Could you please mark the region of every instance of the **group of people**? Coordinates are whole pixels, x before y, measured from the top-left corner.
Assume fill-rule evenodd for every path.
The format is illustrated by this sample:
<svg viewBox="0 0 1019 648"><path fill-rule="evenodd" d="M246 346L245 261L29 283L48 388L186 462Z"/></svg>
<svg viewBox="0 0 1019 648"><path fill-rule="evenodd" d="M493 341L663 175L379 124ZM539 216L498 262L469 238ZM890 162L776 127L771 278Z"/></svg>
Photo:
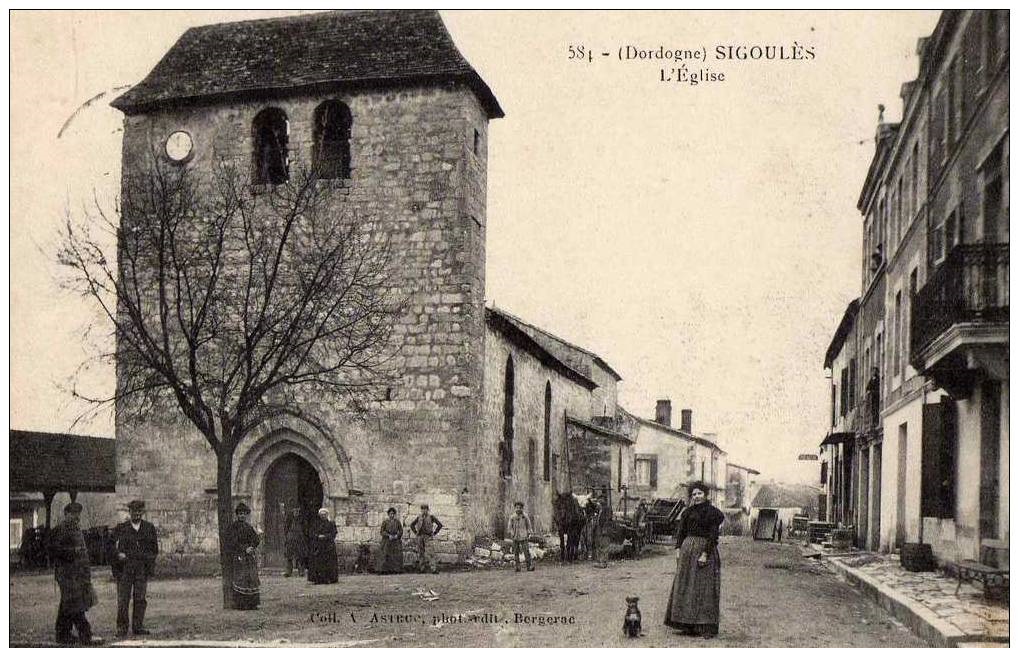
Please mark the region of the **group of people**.
<svg viewBox="0 0 1019 648"><path fill-rule="evenodd" d="M326 508L319 509L317 518L306 524L300 509L295 507L287 518L284 527L284 553L286 561L285 577L291 577L295 571L300 576L307 572L308 581L314 584L330 584L338 582L338 558L335 542L338 531ZM235 508L235 518L224 540L226 551L232 566L231 580L235 609L255 609L259 606L260 588L256 550L259 544L258 534L248 522L249 507L242 503ZM403 525L397 517L397 509L390 507L381 526L381 555L378 571L384 575L403 572ZM412 521L410 528L415 535L419 570L438 573L433 547L433 539L443 528L442 522L430 512L428 504L421 504L421 514Z"/></svg>
<svg viewBox="0 0 1019 648"><path fill-rule="evenodd" d="M669 595L665 623L682 634L712 637L718 634L720 597L720 561L717 538L725 515L708 501L709 486L696 482L689 487L690 505L682 511L676 526L676 549L677 567ZM64 507L64 519L51 532L48 545L60 594L55 630L57 643L93 644L101 641L94 635L85 614L96 602L86 542L79 523L82 506L73 501ZM149 635L145 623L147 581L151 577L159 548L154 525L144 519L145 503L137 499L129 503L129 519L113 529L114 555L112 571L117 583L117 635ZM337 528L324 507L306 528L298 509L287 519L285 547L287 562L286 576L307 571L309 581L318 584L338 582L338 564L335 542ZM260 588L256 550L260 542L258 534L248 522L250 508L242 503L235 508L235 518L223 540L231 565L231 581L235 609L255 609L259 606ZM380 528L381 542L380 573L391 574L403 571L403 527L394 508L389 508ZM415 535L419 570L437 572L432 540L444 526L430 511L427 504L421 504L421 512L409 526ZM516 502L508 527L513 546L516 571L520 571L520 554L524 554L528 572L535 568L527 545L532 526L521 502Z"/></svg>
<svg viewBox="0 0 1019 648"><path fill-rule="evenodd" d="M61 643L93 644L102 641L93 635L86 613L96 602L96 593L92 583L89 555L83 532L80 526L81 503L71 502L64 507L64 519L49 534L48 548L60 594L55 630L56 642ZM144 623L146 607L147 582L153 571L158 549L155 526L143 519L146 504L138 499L129 503L129 519L116 527L113 532L114 557L111 564L113 575L117 583L117 637L125 637L129 630L135 635L149 635Z"/></svg>

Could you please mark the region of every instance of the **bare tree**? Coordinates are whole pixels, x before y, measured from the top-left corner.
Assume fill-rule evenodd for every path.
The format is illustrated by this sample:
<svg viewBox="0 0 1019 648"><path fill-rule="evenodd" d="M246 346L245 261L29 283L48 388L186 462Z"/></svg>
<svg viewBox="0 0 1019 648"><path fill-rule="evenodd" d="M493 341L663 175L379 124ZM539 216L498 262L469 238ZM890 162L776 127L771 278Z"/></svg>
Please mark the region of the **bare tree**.
<svg viewBox="0 0 1019 648"><path fill-rule="evenodd" d="M200 432L217 458L216 486L224 607L231 607L231 564L224 552L223 537L232 519L232 477L234 453L242 439L263 422L282 414L302 415L302 404L327 399L361 413L378 388L391 383L391 327L401 307L391 274L389 240L367 222L359 221L350 209L337 208L332 184L301 168L291 172L288 182L274 186L250 186L244 173L227 161L217 161L207 175L150 156L143 172L125 174L119 207L109 212L97 204L79 219L67 218L58 258L69 271L67 285L90 301L115 333L115 344L98 358L116 364L116 387L113 396L93 397L74 391L94 407L115 404L118 416L153 416L173 403L189 424L179 429ZM103 238L116 240L116 260L106 253Z"/></svg>

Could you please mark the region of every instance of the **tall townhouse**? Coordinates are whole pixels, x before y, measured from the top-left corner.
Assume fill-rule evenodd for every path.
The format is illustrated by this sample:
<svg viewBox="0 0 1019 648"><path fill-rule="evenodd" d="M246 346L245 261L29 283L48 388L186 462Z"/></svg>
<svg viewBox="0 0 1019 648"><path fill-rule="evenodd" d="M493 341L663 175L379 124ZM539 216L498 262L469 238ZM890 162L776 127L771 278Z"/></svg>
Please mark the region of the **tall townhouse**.
<svg viewBox="0 0 1019 648"><path fill-rule="evenodd" d="M863 291L855 319L857 356L861 369L855 385L861 396L856 440L856 517L859 545L891 552L906 543L928 543L942 562L978 557L981 544L1008 540L1008 12L995 10L944 11L932 35L918 41L919 77L902 85L902 122L894 124L879 123L875 151L857 206L863 215Z"/></svg>

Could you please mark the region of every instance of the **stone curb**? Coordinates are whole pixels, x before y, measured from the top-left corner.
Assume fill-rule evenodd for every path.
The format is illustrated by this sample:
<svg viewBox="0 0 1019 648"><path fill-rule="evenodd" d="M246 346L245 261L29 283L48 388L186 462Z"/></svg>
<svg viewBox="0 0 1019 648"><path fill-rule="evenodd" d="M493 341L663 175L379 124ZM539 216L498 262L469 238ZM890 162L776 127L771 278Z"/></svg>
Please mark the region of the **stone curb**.
<svg viewBox="0 0 1019 648"><path fill-rule="evenodd" d="M987 642L999 645L1009 644L1008 637L989 637L985 635L973 635L967 634L954 625L940 618L929 608L882 584L867 574L845 564L839 559L823 558L836 572L842 580L858 589L865 595L876 602L893 616L907 626L916 634L938 648L962 648L961 644L965 642Z"/></svg>

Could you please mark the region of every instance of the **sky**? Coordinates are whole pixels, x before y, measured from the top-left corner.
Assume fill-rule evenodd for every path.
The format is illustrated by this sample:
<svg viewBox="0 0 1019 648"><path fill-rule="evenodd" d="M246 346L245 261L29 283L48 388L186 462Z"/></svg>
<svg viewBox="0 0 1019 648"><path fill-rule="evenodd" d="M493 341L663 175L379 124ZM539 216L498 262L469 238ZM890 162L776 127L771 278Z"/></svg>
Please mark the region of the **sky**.
<svg viewBox="0 0 1019 648"><path fill-rule="evenodd" d="M886 105L885 120L897 121L901 112L900 84L917 76L916 41L935 26L938 12L443 12L442 17L459 48L496 94L507 115L489 126L487 301L600 354L621 376L619 403L637 416L653 417L656 398L671 398L674 410L692 408L694 432L714 432L732 462L757 468L765 480L814 482L818 474L817 462L797 460L801 453L815 453L829 423L829 386L822 366L824 353L847 303L859 294L860 218L855 204L871 158L879 104ZM64 214L111 201L118 193L122 115L107 103L144 76L188 26L289 13L276 11L100 12L14 12L11 17L11 428L113 435L112 419L106 415L73 425L84 406L67 391L74 373L91 352L81 341L91 322L87 304L61 288L55 251ZM780 45L807 60L715 60L716 46ZM619 50L628 46L645 51L700 50L707 60L618 60ZM685 62L687 73L725 74L725 81L695 84L660 81ZM81 382L96 394L111 389L113 374L107 369L83 373ZM594 60L569 58L570 46L594 52Z"/></svg>

